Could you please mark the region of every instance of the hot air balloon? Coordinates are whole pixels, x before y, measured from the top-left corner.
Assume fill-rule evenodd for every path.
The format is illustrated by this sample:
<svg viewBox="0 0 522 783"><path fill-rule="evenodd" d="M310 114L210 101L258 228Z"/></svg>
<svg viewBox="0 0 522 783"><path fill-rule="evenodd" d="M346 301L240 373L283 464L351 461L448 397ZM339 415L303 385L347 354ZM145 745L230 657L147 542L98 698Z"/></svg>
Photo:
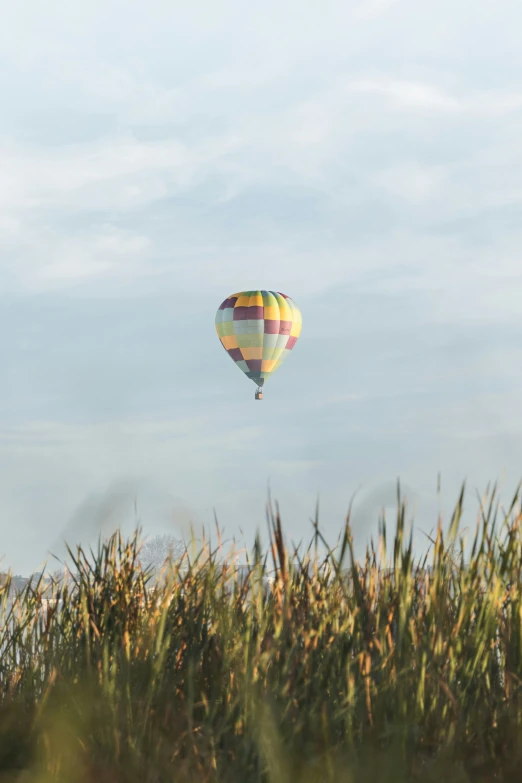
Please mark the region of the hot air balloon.
<svg viewBox="0 0 522 783"><path fill-rule="evenodd" d="M257 386L255 399L260 401L263 397L262 388L266 380L283 362L294 346L300 334L302 322L300 311L291 298L279 292L258 290L241 292L233 294L223 301L217 312L215 321L217 334L224 348L236 364Z"/></svg>

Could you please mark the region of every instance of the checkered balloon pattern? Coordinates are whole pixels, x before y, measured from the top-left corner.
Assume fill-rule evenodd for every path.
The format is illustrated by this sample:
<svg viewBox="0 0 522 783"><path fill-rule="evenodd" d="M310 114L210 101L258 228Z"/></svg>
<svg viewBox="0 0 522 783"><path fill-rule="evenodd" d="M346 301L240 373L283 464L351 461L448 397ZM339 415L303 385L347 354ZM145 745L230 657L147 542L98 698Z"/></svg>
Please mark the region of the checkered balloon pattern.
<svg viewBox="0 0 522 783"><path fill-rule="evenodd" d="M291 298L279 292L260 290L242 292L231 295L223 301L217 312L215 321L217 334L224 348L239 368L261 388L264 384L265 380L280 366L293 348L300 334L302 322L300 311Z"/></svg>

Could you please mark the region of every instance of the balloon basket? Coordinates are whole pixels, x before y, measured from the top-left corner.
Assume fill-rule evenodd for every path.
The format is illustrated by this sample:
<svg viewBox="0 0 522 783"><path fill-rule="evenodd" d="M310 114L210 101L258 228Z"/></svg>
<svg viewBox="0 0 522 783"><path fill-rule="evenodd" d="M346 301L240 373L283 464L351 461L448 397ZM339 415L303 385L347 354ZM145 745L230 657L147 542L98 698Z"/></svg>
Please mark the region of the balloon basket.
<svg viewBox="0 0 522 783"><path fill-rule="evenodd" d="M262 400L263 398L263 393L261 390L257 390L255 393L255 399L258 400Z"/></svg>

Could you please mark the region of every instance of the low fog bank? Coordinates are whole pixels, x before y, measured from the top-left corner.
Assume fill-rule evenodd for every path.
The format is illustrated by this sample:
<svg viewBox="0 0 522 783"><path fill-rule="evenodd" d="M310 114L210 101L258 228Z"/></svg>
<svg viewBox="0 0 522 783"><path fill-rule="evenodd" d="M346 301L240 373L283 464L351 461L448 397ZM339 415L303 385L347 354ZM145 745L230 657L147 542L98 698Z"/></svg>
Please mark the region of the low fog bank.
<svg viewBox="0 0 522 783"><path fill-rule="evenodd" d="M74 511L64 526L62 533L51 541L48 549L21 571L17 563L10 564L5 556L0 566L0 571L26 576L43 571L49 575L71 566L67 545L75 552L77 546L96 551L100 540L105 540L117 531L129 539L139 527L143 543L157 536L170 536L192 554L199 550L205 536L215 548L219 540L213 510L189 507L181 498L170 494L152 482L122 479L96 492L90 492ZM377 539L380 519L385 515L388 539L390 543L396 530L398 499L397 479L362 484L352 496L350 515L356 558L362 559L370 539ZM430 546L429 535L434 533L439 516L442 512L444 527L448 526L458 493L443 504L437 491L422 494L409 484L400 482L400 500L405 502L407 526L413 525L413 538L416 557L420 558ZM224 553L235 551L237 563L246 563L246 552L251 553L256 533L253 527L231 533L217 519ZM286 516L284 507L281 512L284 531L289 545L307 547L313 536L314 507L310 509L309 517L297 528L302 535L295 537L296 524L285 525ZM476 492L469 487L466 491L462 528L474 529L480 504ZM344 519L339 518L335 536L325 533L319 512L319 525L330 547L334 548L344 527ZM257 528L262 546L266 548L269 542L267 522ZM511 496L502 498L505 506L509 506ZM327 550L320 544L320 552L324 554ZM272 501L274 512L277 498Z"/></svg>

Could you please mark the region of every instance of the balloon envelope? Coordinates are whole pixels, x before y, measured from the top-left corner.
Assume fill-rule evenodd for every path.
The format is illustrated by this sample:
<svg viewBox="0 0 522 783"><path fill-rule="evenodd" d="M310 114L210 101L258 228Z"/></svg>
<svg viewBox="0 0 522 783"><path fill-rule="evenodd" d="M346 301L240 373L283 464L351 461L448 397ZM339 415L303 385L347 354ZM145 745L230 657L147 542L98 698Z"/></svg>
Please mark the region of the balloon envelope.
<svg viewBox="0 0 522 783"><path fill-rule="evenodd" d="M291 298L279 292L260 290L240 292L233 294L223 301L217 312L215 321L217 334L224 348L239 368L260 387L264 385L265 380L280 366L293 348L300 334L302 322L300 311Z"/></svg>

